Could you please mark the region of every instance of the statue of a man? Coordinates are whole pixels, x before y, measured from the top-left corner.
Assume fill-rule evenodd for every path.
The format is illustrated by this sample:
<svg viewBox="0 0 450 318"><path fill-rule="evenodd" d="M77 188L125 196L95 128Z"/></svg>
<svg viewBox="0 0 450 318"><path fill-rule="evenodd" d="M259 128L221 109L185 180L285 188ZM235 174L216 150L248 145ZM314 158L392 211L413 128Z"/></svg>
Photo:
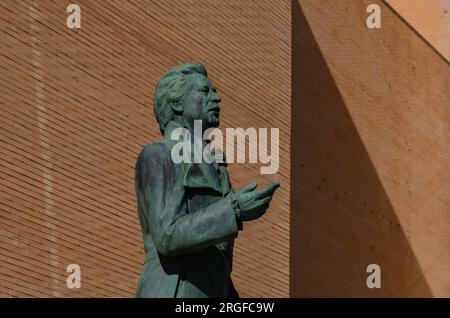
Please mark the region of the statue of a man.
<svg viewBox="0 0 450 318"><path fill-rule="evenodd" d="M177 141L171 139L172 131L181 127L193 132L194 121L201 121L203 130L219 126L220 97L209 80L204 66L200 64L185 64L173 68L166 72L157 84L154 102L154 111L164 138L160 141L145 145L138 158L136 165L136 189L139 219L142 228L145 251L145 261L138 284L136 293L136 297L238 297L231 279L233 243L242 227L242 222L254 220L262 216L268 208L271 199L279 184L273 184L260 190L256 190L256 183L251 184L236 192L232 189L225 162L176 163L172 160L171 151ZM204 141L206 147L209 142Z"/></svg>

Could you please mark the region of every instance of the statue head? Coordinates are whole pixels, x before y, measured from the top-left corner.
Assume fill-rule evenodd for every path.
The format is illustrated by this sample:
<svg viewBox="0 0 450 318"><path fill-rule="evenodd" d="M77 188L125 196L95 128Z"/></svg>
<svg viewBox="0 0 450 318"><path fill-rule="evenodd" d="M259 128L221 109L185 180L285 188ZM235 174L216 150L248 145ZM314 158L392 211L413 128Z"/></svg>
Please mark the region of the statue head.
<svg viewBox="0 0 450 318"><path fill-rule="evenodd" d="M170 121L175 121L188 128L194 127L194 120L201 120L203 130L213 127L217 127L219 123L220 104L221 98L217 93L215 88L209 80L207 76L207 69L201 64L182 64L167 71L161 78L157 84L154 100L154 112L163 134L167 125Z"/></svg>

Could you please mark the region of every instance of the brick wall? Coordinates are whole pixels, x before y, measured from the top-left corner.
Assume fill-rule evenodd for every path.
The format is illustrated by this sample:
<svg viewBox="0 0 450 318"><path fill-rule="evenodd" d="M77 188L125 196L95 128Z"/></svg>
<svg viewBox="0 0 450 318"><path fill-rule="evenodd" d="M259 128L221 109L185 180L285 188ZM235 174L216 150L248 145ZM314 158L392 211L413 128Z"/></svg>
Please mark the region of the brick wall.
<svg viewBox="0 0 450 318"><path fill-rule="evenodd" d="M144 144L161 138L152 111L154 85L168 67L187 62L204 62L222 97L222 127L280 127L280 171L274 175L259 175L259 165L230 165L232 180L236 189L255 179L263 185L276 180L282 184L265 218L246 225L236 241L234 275L235 283L242 296L449 296L449 183L449 63L440 56L380 0L320 0L279 1L204 1L77 1L82 10L81 30L70 30L65 26L67 1L4 1L0 2L0 97L1 115L0 152L0 296L132 297L143 260L143 250L135 203L134 168L136 157ZM82 266L82 289L70 291L66 286L66 265L74 263ZM366 265L373 263L382 266L382 289L371 290L366 287ZM369 3L378 3L382 10L382 29L369 30L365 25Z"/></svg>
<svg viewBox="0 0 450 318"><path fill-rule="evenodd" d="M292 114L291 173L291 296L354 297L411 297L450 296L450 238L448 229L450 224L450 136L449 131L450 71L447 61L440 56L381 1L311 0L293 1L292 15ZM366 7L375 2L381 7L381 29L366 28ZM365 271L370 263L381 266L381 289L369 289L365 283L369 274Z"/></svg>
<svg viewBox="0 0 450 318"><path fill-rule="evenodd" d="M134 187L134 168L136 157L144 144L159 139L160 135L152 110L154 85L165 70L180 63L200 62L205 64L222 97L222 127L280 127L280 169L278 174L261 176L257 165L231 165L232 180L237 188L253 180L266 184L275 180L282 184L267 215L262 219L246 225L236 243L234 273L235 284L242 296L289 296L289 199L290 68L290 1L284 1L94 1L80 0L75 2L81 6L81 29L66 28L67 1L4 1L0 2L0 110L0 180L0 296L133 297L143 258L143 246L136 211ZM66 287L66 266L72 262L81 266L81 289L71 290Z"/></svg>

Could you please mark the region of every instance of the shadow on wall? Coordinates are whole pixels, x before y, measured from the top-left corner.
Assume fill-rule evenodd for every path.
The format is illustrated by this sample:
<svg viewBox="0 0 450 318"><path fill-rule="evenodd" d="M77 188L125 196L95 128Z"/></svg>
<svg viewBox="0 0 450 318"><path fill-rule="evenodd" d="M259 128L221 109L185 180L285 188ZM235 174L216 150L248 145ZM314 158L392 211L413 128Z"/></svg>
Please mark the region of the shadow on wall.
<svg viewBox="0 0 450 318"><path fill-rule="evenodd" d="M355 127L302 11L300 4L296 0L292 1L292 102L291 195L290 297L338 297L433 296L400 224ZM381 266L381 289L369 289L366 284L368 265L374 263Z"/></svg>

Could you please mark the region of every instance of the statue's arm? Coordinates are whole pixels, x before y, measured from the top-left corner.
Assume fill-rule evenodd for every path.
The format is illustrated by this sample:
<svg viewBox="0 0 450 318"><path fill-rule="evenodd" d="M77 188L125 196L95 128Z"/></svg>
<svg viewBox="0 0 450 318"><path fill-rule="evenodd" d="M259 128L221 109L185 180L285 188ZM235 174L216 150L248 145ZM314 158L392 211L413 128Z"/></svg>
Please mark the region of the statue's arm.
<svg viewBox="0 0 450 318"><path fill-rule="evenodd" d="M237 236L238 226L234 210L230 198L226 197L201 210L191 213L187 213L184 201L186 195L182 186L182 182L176 174L175 165L172 161L170 154L161 143L146 146L141 154L136 167L137 194L139 199L146 206L142 210L146 213L145 218L158 252L164 255L172 256L195 252L209 246Z"/></svg>

